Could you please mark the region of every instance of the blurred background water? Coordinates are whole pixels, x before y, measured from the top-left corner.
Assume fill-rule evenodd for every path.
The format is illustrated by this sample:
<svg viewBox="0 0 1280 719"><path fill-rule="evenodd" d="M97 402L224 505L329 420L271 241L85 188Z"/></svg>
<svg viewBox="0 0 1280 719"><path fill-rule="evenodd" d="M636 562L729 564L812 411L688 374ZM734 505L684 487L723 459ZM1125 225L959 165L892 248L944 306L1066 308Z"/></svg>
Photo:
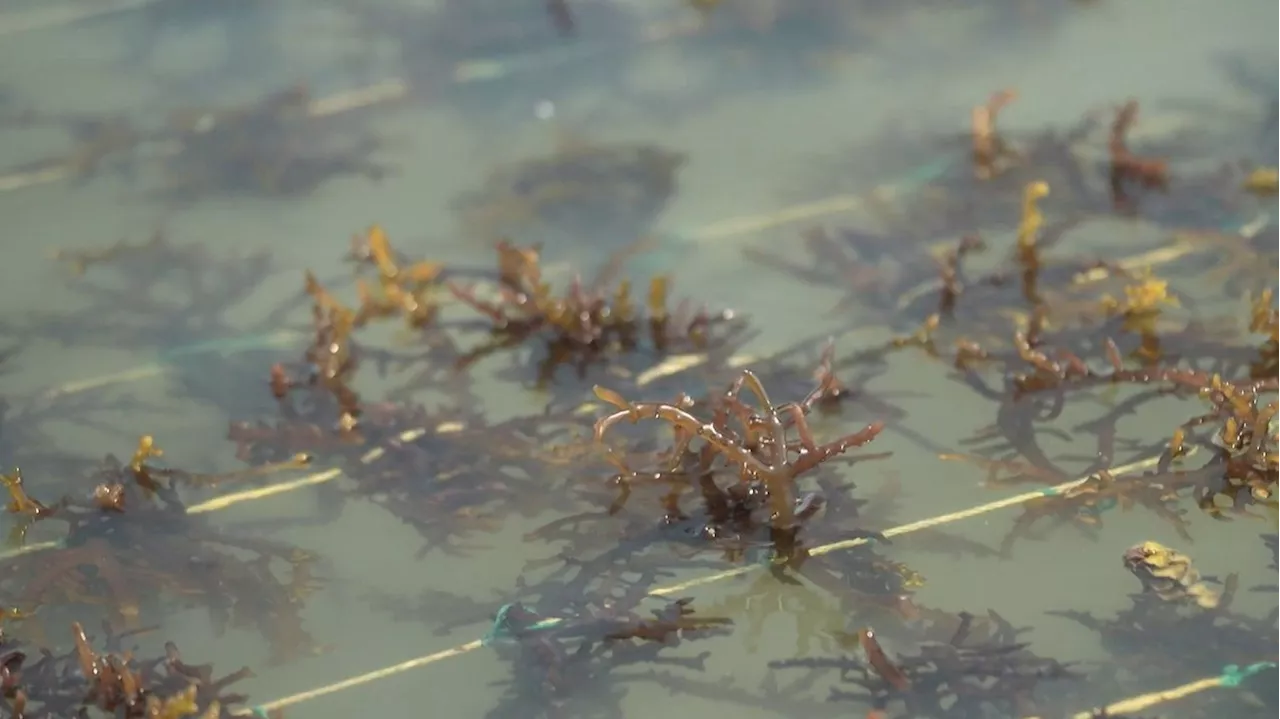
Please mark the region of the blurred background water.
<svg viewBox="0 0 1280 719"><path fill-rule="evenodd" d="M1266 2L984 0L976 3L909 2L794 3L726 0L707 17L678 1L570 0L576 27L559 29L542 2L425 0L161 0L117 3L8 1L0 16L0 165L14 170L0 185L0 298L5 326L48 331L4 333L16 348L0 384L4 395L74 408L43 429L76 456L126 452L138 434L154 432L176 464L217 470L237 467L225 425L271 412L264 371L301 345L261 339L277 328L264 318L298 296L303 270L340 277L347 239L373 222L383 225L404 253L452 264L487 265L500 232L519 242L540 241L560 281L574 268L588 273L641 230L657 239L629 268L637 276L670 272L677 293L748 316L759 334L748 349L759 356L826 332L842 331L841 352L873 345L903 328L871 303L846 302L839 317L827 313L842 291L789 279L747 258L746 247L790 255L803 228L826 224L876 225L864 202L838 201L795 222L767 221L756 231L734 231L726 222L826 199L908 194L969 157L928 140L967 133L969 109L998 88L1017 87L1022 97L1000 120L1007 131L1070 126L1085 114L1135 97L1144 107L1139 131L1152 140L1191 137L1212 162L1276 163L1277 8ZM178 610L163 618L163 632L195 659L258 672L245 687L257 701L290 694L467 640L485 630L483 622L439 637L432 616L397 622L368 606L367 589L411 596L429 587L484 600L509 595L525 562L555 552L520 538L547 519L510 521L475 556L417 555L421 540L375 506L349 501L331 523L287 525L322 516L325 509L306 491L235 507L213 518L231 531L263 532L324 556L329 585L309 601L306 620L328 654L267 667L265 643L251 631L215 637L203 612ZM370 148L345 172L286 197L222 185L169 192L174 173L218 178L178 167L164 141L146 138L78 173L65 172L68 147L95 138L112 119L133 127L198 126L202 112L242 106L298 85L321 99L382 83L388 99L338 113L315 139L286 133L263 140L265 147L299 147ZM1044 612L1066 606L1106 612L1125 604L1118 567L1121 549L1143 539L1182 543L1165 525L1136 513L1106 527L1094 543L1066 534L1021 548L1014 559L954 562L945 555L904 551L900 557L928 578L920 600L950 609L994 607L1016 624L1036 627L1032 642L1055 657L1098 659L1097 638ZM853 471L861 486L901 480L909 520L975 504L982 471L936 457L990 422L990 406L929 361L904 353L873 384L906 417L873 446L893 457ZM678 163L674 185L630 213L568 217L548 229L466 212L493 187L493 171L576 142L654 145ZM107 309L127 302L129 286L94 296L49 257L58 248L101 248L150 236L160 226L175 245L204 245L210 258L260 275L252 294L224 296L214 273L198 294L184 277L173 278L174 312L130 326ZM505 669L486 649L334 695L293 710L298 717L346 717L372 707L392 716L484 717ZM795 615L782 610L754 638L741 631L709 642L708 676L756 687L769 660L795 656ZM1197 532L1197 562L1223 571L1262 571L1261 524L1239 523ZM736 706L635 682L623 703L627 718L730 710L745 718L786 715L774 706ZM1163 232L1139 220L1093 225L1071 241L1115 258L1160 245ZM492 418L538 412L545 397L494 383L478 387ZM974 541L999 542L1010 518L994 513L957 530ZM692 590L703 608L726 606L748 583L737 580ZM59 383L159 366L75 395L47 395ZM1126 425L1138 436L1163 437L1169 423L1146 408ZM1178 290L1215 308L1217 290L1177 277ZM5 467L25 460L7 426ZM919 242L946 241L980 226L939 230ZM1257 219L1253 211L1221 219L1227 230ZM839 629L842 617L817 600L824 624ZM747 20L734 32L722 29L732 9ZM1274 595L1244 599L1274 609ZM1081 695L1079 710L1107 698ZM1088 453L1088 437L1068 449ZM193 162L217 162L217 149ZM377 377L362 391L378 396Z"/></svg>

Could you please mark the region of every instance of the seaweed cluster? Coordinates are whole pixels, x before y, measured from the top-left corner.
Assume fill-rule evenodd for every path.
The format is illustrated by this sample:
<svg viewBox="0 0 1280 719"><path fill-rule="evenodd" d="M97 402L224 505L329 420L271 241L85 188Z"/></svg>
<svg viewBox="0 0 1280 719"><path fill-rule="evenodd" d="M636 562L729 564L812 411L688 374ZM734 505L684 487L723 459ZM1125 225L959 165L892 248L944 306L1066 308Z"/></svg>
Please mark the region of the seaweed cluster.
<svg viewBox="0 0 1280 719"><path fill-rule="evenodd" d="M156 610L148 605L163 597L207 608L217 627L252 625L269 642L274 658L280 661L317 650L318 646L303 627L300 613L304 599L316 588L312 557L299 548L266 539L240 536L207 524L187 510L178 490L183 487L215 486L235 476L200 475L153 465L154 459L162 454L150 436L143 436L127 464L109 455L91 481L92 491L46 503L32 496L20 471L0 477L9 496L8 511L21 520L13 526L12 537L20 545L32 531L47 535L46 524L61 524L51 549L8 557L0 594L28 613L39 607L106 608L104 620L113 630L137 630L143 615ZM257 468L250 473L305 467L310 459L302 454L280 465ZM24 623L24 629L42 638L42 624L33 616Z"/></svg>
<svg viewBox="0 0 1280 719"><path fill-rule="evenodd" d="M1276 610L1261 619L1232 610L1239 577L1234 573L1220 579L1204 578L1186 555L1151 540L1130 548L1123 553L1123 566L1141 582L1141 591L1130 596L1131 605L1111 617L1098 617L1088 612L1070 611L1056 612L1099 634L1107 650L1115 657L1119 668L1142 683L1191 681L1238 661L1238 657L1274 658L1278 635ZM1182 716L1252 715L1264 706L1276 708L1275 671L1273 667L1248 680L1249 692L1213 695L1197 700Z"/></svg>
<svg viewBox="0 0 1280 719"><path fill-rule="evenodd" d="M60 655L44 650L37 656L31 656L31 648L0 633L0 705L12 719L57 719L63 717L120 717L126 719L182 719L186 717L217 719L238 715L246 696L227 692L228 687L253 675L247 667L222 677L215 677L212 665L186 663L173 642L166 642L161 657L139 661L123 643L142 632L107 633L100 649L77 621L69 627L74 649ZM9 611L4 619L22 621L26 618Z"/></svg>
<svg viewBox="0 0 1280 719"><path fill-rule="evenodd" d="M948 641L920 643L917 652L891 659L881 647L872 629L858 630L854 639L864 658L833 659L829 658L781 660L770 665L777 669L801 668L810 670L839 669L842 681L859 688L857 692L833 688L831 699L839 701L857 701L874 705L873 711L894 711L896 715L924 717L1004 715L1023 716L1034 710L1033 694L1038 682L1076 676L1070 667L1052 659L1039 658L1030 652L1026 643L1017 641L1018 631L993 611L982 627L985 636L974 636L976 618L963 612L953 635Z"/></svg>
<svg viewBox="0 0 1280 719"><path fill-rule="evenodd" d="M456 204L461 236L495 252L480 264L438 261L374 225L353 236L348 252L298 268L297 295L246 326L232 312L271 277L268 247L243 257L213 253L158 233L148 242L57 254L73 275L62 293L84 307L45 306L2 327L15 340L6 370L43 340L74 348L122 347L159 356L147 369L27 394L8 389L0 446L10 539L0 576L6 635L0 635L0 709L16 719L100 716L170 719L242 716L230 682L182 660L173 647L144 662L121 643L183 608L207 611L215 630L247 626L273 662L306 661L339 637L305 612L331 590L317 551L210 515L265 496L314 496L317 509L270 529L335 522L355 503L412 529L423 596L357 586L359 599L388 618L481 637L414 664L419 666L485 647L509 668L491 716L633 716L632 686L648 682L675 694L795 716L944 717L1108 716L1108 701L1249 666L1249 676L1178 706L1185 716L1248 716L1276 703L1263 685L1276 660L1275 533L1264 535L1273 562L1255 594L1239 587L1260 568L1223 553L1224 576L1202 573L1188 555L1152 540L1115 552L1141 587L1120 611L1104 615L1093 600L1122 597L1123 588L1100 580L1050 612L1097 636L1101 657L1085 662L1022 627L1029 607L1003 588L958 601L955 581L982 582L997 562L1028 562L1041 539L1085 570L1102 563L1064 527L1106 547L1151 514L1185 545L1275 518L1278 460L1276 260L1273 175L1202 168L1173 144L1136 135L1138 103L1103 108L1070 127L1006 134L998 120L1027 98L1003 89L971 111L968 130L915 143L959 159L861 204L856 213L744 251L760 265L732 298L768 312L798 277L825 315L822 336L753 357L754 328L817 324L817 311L762 319L673 298L673 277L637 270L647 228L675 193L683 154L652 144L570 144L547 156L500 169ZM299 197L333 174L379 175L365 144L330 152L316 131L339 111L296 90L246 110L190 115L157 134L106 133L113 157L158 147L170 192L185 201L212 193ZM216 446L245 467L207 474L169 467L149 434L126 461L86 457L60 434L72 422L132 435L150 407L114 397L159 374L176 378L151 395L212 404L227 428ZM765 35L815 18L841 32L844 4L699 3L710 33ZM464 58L494 42L510 46L496 6L443 2L433 52ZM515 582L482 598L436 574L436 561L519 569ZM600 7L561 2L542 7L534 45L572 40ZM617 248L589 282L575 252L567 275L544 259L585 239ZM716 676L733 660L752 662L768 678L759 686ZM1116 235L1140 221L1159 239L1131 248ZM1019 570L1021 586L1061 578L1058 565ZM97 149L61 166L81 176L105 165ZM449 23L475 23L495 35L469 39ZM952 531L947 525L980 515L988 530ZM955 572L930 570L928 552L942 553ZM395 556L383 534L366 551ZM317 699L323 692L272 702L275 708ZM100 624L105 640L94 643L82 627ZM1266 599L1261 617L1244 598Z"/></svg>

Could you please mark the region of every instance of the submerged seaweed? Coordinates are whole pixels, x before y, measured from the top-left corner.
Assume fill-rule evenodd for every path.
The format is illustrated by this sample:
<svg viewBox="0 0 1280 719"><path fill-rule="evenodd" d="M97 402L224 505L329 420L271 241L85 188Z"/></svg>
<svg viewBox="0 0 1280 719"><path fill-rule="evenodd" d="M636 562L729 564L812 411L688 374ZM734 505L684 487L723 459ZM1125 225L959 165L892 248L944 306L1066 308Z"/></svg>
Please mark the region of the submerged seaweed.
<svg viewBox="0 0 1280 719"><path fill-rule="evenodd" d="M971 110L968 127L879 148L893 154L930 153L928 168L867 198L840 198L841 218L792 228L814 205L724 226L777 229L745 252L759 265L724 297L681 277L690 301L673 301L673 277L629 275L652 227L678 191L686 156L658 141L567 143L547 155L499 167L455 203L463 251L496 251L478 267L425 252L375 223L352 237L344 273L326 273L327 259L308 257L285 286L290 301L245 324L235 317L275 271L265 245L241 256L167 240L60 254L84 308L47 300L2 326L24 372L37 346L155 353L153 365L44 390L8 389L0 461L21 467L4 476L13 546L1 557L0 600L13 605L0 654L0 706L19 719L92 715L166 719L227 716L226 681L177 657L139 662L117 640L177 607L207 610L215 629L249 625L278 661L309 657L360 630L351 595L398 620L473 639L401 668L487 648L503 662L492 716L632 716L642 683L725 707L750 706L791 716L948 717L1088 716L1108 698L1221 675L1249 689L1188 700L1188 716L1244 716L1276 701L1259 687L1276 660L1275 533L1266 535L1271 572L1247 563L1204 575L1186 554L1151 540L1128 548L1122 560L1141 588L1118 613L1098 613L1112 586L1088 586L1055 613L1096 634L1105 657L1088 665L1049 655L1001 615L1064 571L1057 565L1012 566L982 616L956 611L955 578L986 587L989 559L1027 562L1033 538L1053 542L1052 560L1094 561L1066 531L1106 544L1140 512L1158 517L1182 543L1274 518L1278 486L1275 219L1264 215L1275 173L1209 163L1185 136L1152 131L1129 99L1044 130L1008 130L1005 116L1031 97L1001 90ZM169 198L305 196L336 175L383 176L373 135L337 133L342 104L291 90L245 108L183 114L165 129L133 135L108 123L83 129L102 140L58 167L84 178L142 150L157 150ZM446 1L432 11L393 10L411 92L435 88L496 45L569 46L597 20L624 39L641 34L618 3L550 3L523 10ZM131 459L87 465L70 426L133 435L154 408L96 390L162 375L172 380L154 395L219 410L226 446L248 469L213 476L162 466L153 440L144 436ZM711 50L752 54L767 36L807 38L783 72L808 73L807 55L846 51L898 5L730 1L696 4ZM252 531L349 522L352 510L370 511L413 532L359 531L348 557L398 573L392 558L419 559L391 585L342 581L324 598L352 627L316 623L305 611L322 582L306 531L296 545ZM268 496L301 503L243 524L206 515ZM77 623L70 654L50 626L88 619L106 622L108 645L100 652ZM758 688L717 671L745 649L768 680ZM730 275L738 258L699 246L696 259ZM825 313L833 332L778 349ZM704 308L702 300L750 305L760 318ZM924 552L942 552L955 572L938 571ZM276 470L306 468L313 475L276 482ZM845 710L818 706L829 683ZM568 273L546 260L568 256Z"/></svg>

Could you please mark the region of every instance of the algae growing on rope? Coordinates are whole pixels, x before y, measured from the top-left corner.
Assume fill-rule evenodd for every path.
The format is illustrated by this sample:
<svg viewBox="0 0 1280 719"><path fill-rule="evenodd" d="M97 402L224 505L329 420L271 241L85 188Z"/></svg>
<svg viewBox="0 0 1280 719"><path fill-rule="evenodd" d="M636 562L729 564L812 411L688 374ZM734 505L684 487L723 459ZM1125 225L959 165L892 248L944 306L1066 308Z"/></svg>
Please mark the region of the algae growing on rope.
<svg viewBox="0 0 1280 719"><path fill-rule="evenodd" d="M901 8L727 1L701 4L687 29L660 34L620 3L552 3L519 11L488 4L358 16L358 33L387 35L407 77L366 94L314 99L300 90L144 123L37 112L78 144L43 167L81 180L68 193L99 189L121 169L149 170L170 192L122 192L159 201L175 218L227 209L259 226L228 248L177 220L142 243L70 237L57 265L39 266L43 301L0 322L7 408L0 434L11 542L1 552L0 714L59 719L72 712L154 719L236 717L390 710L439 690L490 716L613 716L687 710L825 717L1113 716L1154 710L1189 717L1243 716L1274 703L1274 540L1236 542L1258 518L1274 521L1277 464L1275 226L1266 172L1203 166L1200 150L1158 131L1160 102L1114 97L1031 127L1026 114L1048 105L1044 85L966 94L935 133L904 124L865 152L829 153L844 165L866 164L875 181L849 188L816 165L806 201L777 209L726 185L723 200L739 215L677 232L666 218L698 219L708 175L699 146L676 134L593 124L591 142L497 147L497 166L447 168L448 187L416 172L413 152L396 158L413 198L444 217L420 226L385 206L404 186L379 161L384 129L436 101L477 129L498 123L517 54L549 58L537 72L563 72L566 88L596 72L625 82L640 43L661 35L676 52L705 41L708 75L688 74L691 91L738 63L758 69L786 32L821 42L784 60L815 83L829 73L809 56L843 52L867 30L842 23L893 20ZM131 458L99 460L99 444L155 431L176 465L145 436ZM255 667L225 679L161 643L169 637L193 654ZM627 46L605 60L590 43L595 23ZM897 158L901 172L883 172L872 151ZM689 104L708 107L733 94L728 87ZM753 118L737 116L722 127L751 133ZM51 356L49 377L24 381Z"/></svg>

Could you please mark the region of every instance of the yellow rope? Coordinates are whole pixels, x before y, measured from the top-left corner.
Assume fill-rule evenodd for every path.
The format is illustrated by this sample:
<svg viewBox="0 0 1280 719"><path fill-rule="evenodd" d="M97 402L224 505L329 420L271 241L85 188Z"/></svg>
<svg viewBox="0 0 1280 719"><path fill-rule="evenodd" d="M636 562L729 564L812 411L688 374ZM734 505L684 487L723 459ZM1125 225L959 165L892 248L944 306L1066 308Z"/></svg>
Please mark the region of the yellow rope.
<svg viewBox="0 0 1280 719"><path fill-rule="evenodd" d="M340 691L360 686L472 652L484 646L482 640L473 640L460 645L303 692L272 701L258 706L260 712L286 708ZM1087 476L1046 489L1028 492L966 509L896 527L882 533L887 537L900 536L1024 503L1045 496L1065 492L1087 481ZM695 579L653 589L650 594L660 596L682 593L689 589L743 575L757 568L753 565L745 565ZM874 540L856 538L831 543L814 548L810 553L820 555L860 546ZM1151 457L1110 469L1112 474L1118 476L1144 470L1158 465L1160 457Z"/></svg>
<svg viewBox="0 0 1280 719"><path fill-rule="evenodd" d="M1209 690L1227 687L1223 675L1201 679L1171 688L1134 696L1112 703L1100 708L1084 711L1071 715L1070 719L1093 719L1099 716L1121 716L1148 709L1159 705L1177 701ZM1041 717L1027 717L1024 719L1041 719Z"/></svg>
<svg viewBox="0 0 1280 719"><path fill-rule="evenodd" d="M328 482L341 476L342 472L337 467L279 484L238 492L214 498L187 508L186 514L201 514L225 509L236 504L265 498Z"/></svg>
<svg viewBox="0 0 1280 719"><path fill-rule="evenodd" d="M263 499L332 481L343 475L340 468L332 468L278 484L235 492L211 499L186 508L186 514L201 514L223 510L241 503ZM438 434L445 434L459 431L464 428L460 423L448 422L436 426L433 431L426 428L415 428L399 433L395 439L400 442L411 442L432 431ZM61 547L61 543L57 541L47 541L25 545L0 553L0 562L30 553ZM385 447L374 447L359 458L361 462L367 464L374 462L386 454Z"/></svg>
<svg viewBox="0 0 1280 719"><path fill-rule="evenodd" d="M291 706L390 677L424 666L469 653L482 647L484 641L477 639L457 646L391 666L370 672L260 705L255 708L255 714L260 716L272 711Z"/></svg>
<svg viewBox="0 0 1280 719"><path fill-rule="evenodd" d="M1195 681L1173 688L1153 692L1129 698L1105 706L1106 715L1117 716L1147 709L1159 705L1179 700L1207 690L1223 687L1222 676ZM1084 711L1073 715L1071 719L1090 719L1098 715L1093 711Z"/></svg>
<svg viewBox="0 0 1280 719"><path fill-rule="evenodd" d="M1045 489L1038 489L954 512L913 522L886 530L882 534L888 539L970 518L1001 509L1019 505L1049 495L1064 493L1088 481L1090 477L1083 477ZM692 588L705 585L746 574L754 569L754 565L742 565L728 570L656 589L651 594L665 596L681 593ZM811 549L810 554L817 556L850 549L870 543L875 540L859 537L825 544ZM1151 457L1113 468L1111 472L1115 475L1129 474L1156 466L1161 458Z"/></svg>

